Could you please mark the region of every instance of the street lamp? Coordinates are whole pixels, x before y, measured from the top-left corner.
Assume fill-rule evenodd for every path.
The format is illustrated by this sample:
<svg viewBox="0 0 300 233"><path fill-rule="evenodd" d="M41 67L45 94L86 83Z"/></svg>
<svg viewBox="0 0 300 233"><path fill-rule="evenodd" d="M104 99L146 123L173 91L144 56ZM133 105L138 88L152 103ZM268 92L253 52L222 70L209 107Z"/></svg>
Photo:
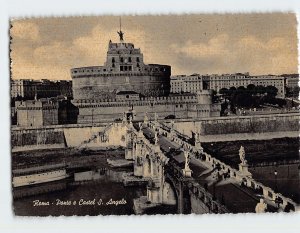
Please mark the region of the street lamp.
<svg viewBox="0 0 300 233"><path fill-rule="evenodd" d="M275 192L278 192L277 183L277 174L278 176L277 170L274 171L275 179Z"/></svg>

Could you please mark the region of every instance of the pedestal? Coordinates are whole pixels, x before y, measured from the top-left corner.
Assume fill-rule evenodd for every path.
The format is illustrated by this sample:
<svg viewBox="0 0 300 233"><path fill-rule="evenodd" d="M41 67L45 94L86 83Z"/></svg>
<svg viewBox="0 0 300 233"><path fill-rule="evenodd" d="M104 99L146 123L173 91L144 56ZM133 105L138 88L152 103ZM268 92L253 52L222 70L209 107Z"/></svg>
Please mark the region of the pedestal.
<svg viewBox="0 0 300 233"><path fill-rule="evenodd" d="M154 151L155 153L159 153L160 151L160 145L156 144L155 146L154 144Z"/></svg>
<svg viewBox="0 0 300 233"><path fill-rule="evenodd" d="M250 177L252 177L252 175L248 170L248 164L239 164L239 171L244 175Z"/></svg>
<svg viewBox="0 0 300 233"><path fill-rule="evenodd" d="M129 160L133 160L133 158L132 149L127 149L126 147L125 152L125 159Z"/></svg>
<svg viewBox="0 0 300 233"><path fill-rule="evenodd" d="M137 137L140 139L144 137L143 132L141 130L137 132Z"/></svg>
<svg viewBox="0 0 300 233"><path fill-rule="evenodd" d="M160 198L160 194L159 190L160 191L159 187L148 187L147 190L147 200L151 202L152 203L158 204L159 203L161 204Z"/></svg>
<svg viewBox="0 0 300 233"><path fill-rule="evenodd" d="M184 176L187 177L191 177L192 175L192 170L188 169L182 169L183 173Z"/></svg>

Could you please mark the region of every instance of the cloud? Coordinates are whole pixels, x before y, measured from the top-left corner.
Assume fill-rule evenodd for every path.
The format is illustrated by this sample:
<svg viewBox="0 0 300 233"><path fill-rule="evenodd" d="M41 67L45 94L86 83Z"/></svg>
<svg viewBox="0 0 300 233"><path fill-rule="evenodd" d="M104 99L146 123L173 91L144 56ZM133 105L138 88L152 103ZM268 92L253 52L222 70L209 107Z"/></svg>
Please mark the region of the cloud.
<svg viewBox="0 0 300 233"><path fill-rule="evenodd" d="M230 37L226 34L222 34L212 38L206 43L194 43L190 40L189 40L182 46L181 46L177 44L172 44L170 45L173 50L177 53L181 53L188 57L194 58L213 57L224 55L225 55L229 52L226 46Z"/></svg>
<svg viewBox="0 0 300 233"><path fill-rule="evenodd" d="M275 19L284 19L285 15L253 15L250 19L248 15L228 15L204 15L205 24L193 24L199 20L196 16L139 16L134 18L128 17L126 21L125 42L133 43L136 48L140 48L146 64L153 63L172 65L172 75L198 73L204 74L244 72L248 71L252 74L264 74L271 73L276 74L297 72L297 40L295 26L296 21L294 16L290 16L282 24L276 24ZM12 21L11 35L13 39L11 45L12 71L12 78L29 78L70 79L70 69L75 67L103 65L106 59L106 54L109 40L119 42L117 31L120 30L114 22L115 16L107 16L105 17L86 17L34 19ZM217 32L215 25L217 21L219 26ZM174 37L176 30L181 32Z"/></svg>
<svg viewBox="0 0 300 233"><path fill-rule="evenodd" d="M36 24L31 22L27 22L23 21L24 22L18 21L13 21L12 24L11 33L12 37L20 39L27 40L38 41L40 38L39 28Z"/></svg>
<svg viewBox="0 0 300 233"><path fill-rule="evenodd" d="M22 43L18 40L13 42L11 55L13 62L12 64L13 78L28 78L39 79L43 78L56 79L70 79L70 69L75 67L101 65L105 62L108 45L110 39L118 43L117 28L113 28L108 31L98 25L91 29L91 31L85 36L74 38L72 42L56 41L50 41L48 44L40 45L32 43ZM138 30L126 30L125 40L131 43L136 43L145 47L145 32ZM12 35L20 39L20 30L15 29ZM34 28L32 25L26 28ZM28 32L25 37L28 38ZM40 38L32 36L32 38Z"/></svg>
<svg viewBox="0 0 300 233"><path fill-rule="evenodd" d="M41 66L41 65L30 62L28 60L21 58L20 58L15 61L13 61L12 66L12 71L14 75L15 78L36 79L50 79L55 80L66 79L70 79L70 71L60 66L54 66L50 64L45 64Z"/></svg>
<svg viewBox="0 0 300 233"><path fill-rule="evenodd" d="M271 74L289 73L294 69L296 73L298 59L297 58L297 51L288 39L283 37L275 37L264 41L260 40L253 36L250 36L241 38L238 42L234 47L236 56L240 57L241 59L245 61L245 64L241 64L244 66L248 65L249 69L250 69L257 73L262 74L266 72L266 70Z"/></svg>
<svg viewBox="0 0 300 233"><path fill-rule="evenodd" d="M267 73L274 74L289 73L297 68L297 52L294 45L286 37L279 37L269 38L265 40L259 39L253 35L245 36L241 38L232 38L227 34L222 34L211 38L206 43L200 42L196 43L189 40L182 45L178 44L171 44L170 46L178 56L182 55L184 56L193 63L198 63L198 69L205 73L214 73L219 72L224 73L245 72L249 71L253 74L265 74L267 70ZM181 68L186 73L188 69L181 67ZM184 63L188 68L189 64ZM191 68L196 66L191 64Z"/></svg>
<svg viewBox="0 0 300 233"><path fill-rule="evenodd" d="M65 67L66 65L69 66L75 63L78 59L82 59L74 46L65 42L61 42L55 41L47 45L41 46L40 46L33 50L33 54L32 52L33 57L31 61L32 63L42 65L49 65Z"/></svg>

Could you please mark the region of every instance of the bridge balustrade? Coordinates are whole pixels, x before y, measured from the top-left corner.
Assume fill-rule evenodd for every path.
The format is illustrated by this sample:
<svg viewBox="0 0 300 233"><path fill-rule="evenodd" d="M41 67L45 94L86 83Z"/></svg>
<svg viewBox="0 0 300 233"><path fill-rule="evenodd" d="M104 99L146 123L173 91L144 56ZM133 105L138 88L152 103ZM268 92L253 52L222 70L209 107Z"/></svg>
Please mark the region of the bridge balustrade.
<svg viewBox="0 0 300 233"><path fill-rule="evenodd" d="M151 128L156 130L159 126L159 134L167 134L167 136L177 143L183 146L187 150L191 151L193 156L198 159L200 153L207 163L216 168L223 173L224 177L231 177L235 178L239 182L245 182L246 186L258 192L262 192L262 194L265 198L275 202L275 200L282 200L277 204L282 208L289 206L290 209L295 209L296 204L291 199L284 197L281 193L276 193L271 189L256 181L252 178L231 167L218 159L205 152L201 151L202 148L198 149L193 145L191 145L190 141L187 136L185 136L173 129L168 130L167 126L166 126L161 123L155 123L150 122L149 125ZM194 188L194 186L188 191L203 201L212 212L218 213L227 211L225 207L220 204L219 202L215 201L211 195L208 191L201 187ZM161 171L165 166L165 171L174 177L175 177L178 182L188 182L183 175L182 168L172 161L167 162L169 163L162 163L165 165L161 165ZM162 151L163 149L154 145L150 142L151 138L144 133L141 141L144 146L146 151L150 152L152 156L155 154L157 159L159 160L165 156ZM152 179L159 189L162 185L160 180L156 179L158 174L165 175L158 169L158 173L151 172L151 177ZM160 166L156 162L151 166ZM134 134L137 134L134 128Z"/></svg>
<svg viewBox="0 0 300 233"><path fill-rule="evenodd" d="M267 199L272 200L270 201L275 201L276 198L279 198L283 201L277 204L284 209L289 205L291 209L295 209L297 205L295 202L279 193L275 193L271 188L267 187L259 182L256 181L252 178L244 175L240 172L221 161L213 157L209 154L205 152L201 151L201 155L202 153L205 157L207 163L208 162L213 166L218 166L219 170L223 171L224 173L229 174L230 177L234 177L237 181L241 182L244 179L246 179L246 186L255 190L262 190L263 196ZM194 145L189 144L189 138L181 133L167 126L162 123L160 123L162 129L165 130L166 127L170 132L173 131L172 140L177 143L181 145L185 148L191 151L193 156L197 159L196 152L198 151ZM170 136L170 134L167 135Z"/></svg>

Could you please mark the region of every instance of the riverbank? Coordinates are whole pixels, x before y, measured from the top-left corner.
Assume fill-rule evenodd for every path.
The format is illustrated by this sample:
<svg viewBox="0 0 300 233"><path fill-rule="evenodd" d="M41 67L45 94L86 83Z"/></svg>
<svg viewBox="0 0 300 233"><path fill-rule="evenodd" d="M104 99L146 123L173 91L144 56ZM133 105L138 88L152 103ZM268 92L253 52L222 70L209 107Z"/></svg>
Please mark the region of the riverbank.
<svg viewBox="0 0 300 233"><path fill-rule="evenodd" d="M257 140L269 140L283 138L287 137L291 138L295 138L299 137L299 131L285 131L281 132L275 132L255 133L241 133L229 134L223 135L225 134L205 135L200 135L199 137L200 141L205 143L224 142L236 141Z"/></svg>

